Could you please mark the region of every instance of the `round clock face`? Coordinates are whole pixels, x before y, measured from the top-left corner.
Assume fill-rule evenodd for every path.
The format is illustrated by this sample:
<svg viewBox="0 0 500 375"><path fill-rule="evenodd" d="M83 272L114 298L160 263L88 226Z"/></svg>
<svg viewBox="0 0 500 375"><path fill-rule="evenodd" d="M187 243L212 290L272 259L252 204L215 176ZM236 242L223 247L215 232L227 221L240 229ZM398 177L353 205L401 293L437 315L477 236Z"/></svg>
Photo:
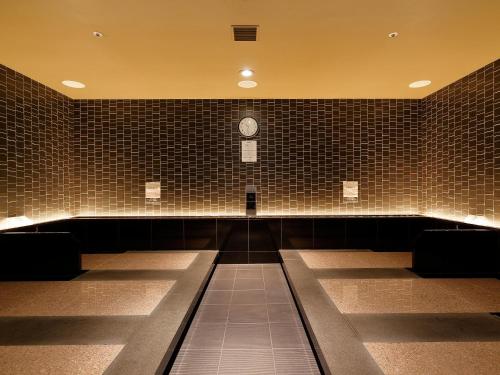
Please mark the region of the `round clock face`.
<svg viewBox="0 0 500 375"><path fill-rule="evenodd" d="M257 134L258 130L258 126L257 122L254 118L250 117L245 117L240 121L239 126L239 130L242 135L246 137L251 137Z"/></svg>

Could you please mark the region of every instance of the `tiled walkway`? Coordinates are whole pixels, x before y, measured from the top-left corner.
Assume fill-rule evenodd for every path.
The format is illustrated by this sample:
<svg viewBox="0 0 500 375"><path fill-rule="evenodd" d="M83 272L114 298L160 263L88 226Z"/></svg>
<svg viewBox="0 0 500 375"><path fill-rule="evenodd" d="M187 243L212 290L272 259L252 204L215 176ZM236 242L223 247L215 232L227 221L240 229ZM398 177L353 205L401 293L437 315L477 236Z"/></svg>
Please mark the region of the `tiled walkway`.
<svg viewBox="0 0 500 375"><path fill-rule="evenodd" d="M245 265L218 265L170 374L257 374L261 375L270 374L304 375L320 373L280 265L276 264L249 264Z"/></svg>

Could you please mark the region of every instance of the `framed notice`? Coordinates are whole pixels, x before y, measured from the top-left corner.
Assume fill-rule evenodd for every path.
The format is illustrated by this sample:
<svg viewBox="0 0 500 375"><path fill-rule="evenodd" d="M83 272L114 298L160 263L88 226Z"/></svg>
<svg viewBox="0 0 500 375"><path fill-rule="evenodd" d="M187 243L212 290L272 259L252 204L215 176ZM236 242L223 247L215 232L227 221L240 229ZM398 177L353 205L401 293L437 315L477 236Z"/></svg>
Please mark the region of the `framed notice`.
<svg viewBox="0 0 500 375"><path fill-rule="evenodd" d="M159 182L146 182L145 187L145 191L146 203L153 203L151 204L159 203L161 198L161 183Z"/></svg>
<svg viewBox="0 0 500 375"><path fill-rule="evenodd" d="M249 140L245 141L242 141L241 148L242 156L241 154L242 160L242 162L257 162L257 141L253 140Z"/></svg>
<svg viewBox="0 0 500 375"><path fill-rule="evenodd" d="M358 202L358 181L343 181L343 198L344 202Z"/></svg>

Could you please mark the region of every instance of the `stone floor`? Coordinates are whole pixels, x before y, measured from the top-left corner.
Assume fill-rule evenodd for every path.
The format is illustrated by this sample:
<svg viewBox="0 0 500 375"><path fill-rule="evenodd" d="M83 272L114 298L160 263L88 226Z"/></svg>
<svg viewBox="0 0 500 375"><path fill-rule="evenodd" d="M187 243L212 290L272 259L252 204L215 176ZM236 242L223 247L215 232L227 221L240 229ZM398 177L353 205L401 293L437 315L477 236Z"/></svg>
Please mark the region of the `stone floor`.
<svg viewBox="0 0 500 375"><path fill-rule="evenodd" d="M217 252L130 252L118 254L93 254L83 255L83 268L89 270L73 280L61 281L0 282L0 374L65 374L72 375L103 374L154 374L163 364L171 342L182 329L198 295L211 270Z"/></svg>
<svg viewBox="0 0 500 375"><path fill-rule="evenodd" d="M471 313L500 311L500 282L495 279L357 279L319 279L320 284L342 313Z"/></svg>
<svg viewBox="0 0 500 375"><path fill-rule="evenodd" d="M144 315L149 315L174 285L175 280L148 281L136 280L107 281L59 281L37 282L7 282L1 283L0 306L0 316L90 316L99 315L103 316Z"/></svg>
<svg viewBox="0 0 500 375"><path fill-rule="evenodd" d="M320 373L282 270L280 264L218 265L170 374L262 374L299 374L303 375Z"/></svg>
<svg viewBox="0 0 500 375"><path fill-rule="evenodd" d="M366 251L302 251L298 254L290 251L282 251L286 269L307 323L319 343L317 350L328 368L334 373L354 374L358 373L395 375L474 374L500 374L500 318L492 314L500 310L500 279L443 279L421 278L408 269L411 265L411 253L386 253ZM350 364L359 367L355 370L348 369ZM349 347L348 354L344 347Z"/></svg>
<svg viewBox="0 0 500 375"><path fill-rule="evenodd" d="M457 375L492 375L500 373L500 342L422 342L414 343L410 342L396 343L370 343L364 344L386 375L452 374Z"/></svg>
<svg viewBox="0 0 500 375"><path fill-rule="evenodd" d="M500 311L500 279L423 279L409 270L410 254L361 251L281 251L285 268L309 331L313 334L322 366L342 375L369 374L405 375L464 374L496 375L500 373L500 318L493 313ZM217 252L186 252L131 252L120 254L97 254L84 256L83 263L89 271L70 281L0 282L0 374L152 374L173 355L172 341L178 337L210 271ZM282 269L279 264L227 265L217 267L172 368L171 374L320 374L319 370Z"/></svg>
<svg viewBox="0 0 500 375"><path fill-rule="evenodd" d="M393 252L389 253L365 251L337 251L333 252L317 251L301 251L300 255L308 267L320 269L331 268L337 269L342 268L354 269L365 268L404 268L412 266L412 254L408 252Z"/></svg>
<svg viewBox="0 0 500 375"><path fill-rule="evenodd" d="M116 254L86 254L82 255L82 268L88 270L135 270L139 269L148 270L180 270L187 269L197 256L197 252L128 252Z"/></svg>
<svg viewBox="0 0 500 375"><path fill-rule="evenodd" d="M94 375L102 374L119 353L124 345L23 345L21 346L0 346L0 368L2 374L16 375L35 374L81 375Z"/></svg>

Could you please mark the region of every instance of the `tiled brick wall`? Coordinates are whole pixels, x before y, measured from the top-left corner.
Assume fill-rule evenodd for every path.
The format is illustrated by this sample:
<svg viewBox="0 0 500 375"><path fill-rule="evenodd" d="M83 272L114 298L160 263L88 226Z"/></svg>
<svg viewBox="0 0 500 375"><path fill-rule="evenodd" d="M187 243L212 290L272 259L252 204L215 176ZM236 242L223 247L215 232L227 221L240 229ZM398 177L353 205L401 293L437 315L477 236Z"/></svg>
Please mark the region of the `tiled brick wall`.
<svg viewBox="0 0 500 375"><path fill-rule="evenodd" d="M266 214L413 213L418 212L418 184L417 177L419 100L76 100L75 105L75 201L78 212L88 215L133 214L187 215L192 214L243 214L245 184L254 184L258 187L259 201L258 213ZM261 129L256 139L258 143L258 163L244 163L240 162L240 137L237 127L239 119L248 115L256 117ZM144 185L146 181L162 181L162 197L160 206L145 204ZM358 203L344 203L342 199L342 180L359 180L360 198Z"/></svg>
<svg viewBox="0 0 500 375"><path fill-rule="evenodd" d="M0 64L0 220L9 217L25 215L35 220L46 220L59 215L70 214L71 210L70 203L71 127L72 103L71 99Z"/></svg>
<svg viewBox="0 0 500 375"><path fill-rule="evenodd" d="M485 216L488 220L500 222L500 60L490 64L429 96L422 100L422 121L420 137L420 156L419 172L421 188L419 197L420 209L424 213L464 220L467 215Z"/></svg>
<svg viewBox="0 0 500 375"><path fill-rule="evenodd" d="M242 214L244 210L244 188L246 184L256 184L259 192L259 214L314 214L423 213L461 219L468 215L483 215L500 224L500 61L495 62L422 100L72 100L0 64L0 219L23 214L39 221L64 213L91 215L137 215ZM240 136L237 129L239 118L254 115L262 128L258 136L258 162L251 164L240 162ZM360 198L358 203L344 203L341 197L343 180L359 180ZM144 185L146 181L162 181L162 198L159 204L145 203Z"/></svg>

